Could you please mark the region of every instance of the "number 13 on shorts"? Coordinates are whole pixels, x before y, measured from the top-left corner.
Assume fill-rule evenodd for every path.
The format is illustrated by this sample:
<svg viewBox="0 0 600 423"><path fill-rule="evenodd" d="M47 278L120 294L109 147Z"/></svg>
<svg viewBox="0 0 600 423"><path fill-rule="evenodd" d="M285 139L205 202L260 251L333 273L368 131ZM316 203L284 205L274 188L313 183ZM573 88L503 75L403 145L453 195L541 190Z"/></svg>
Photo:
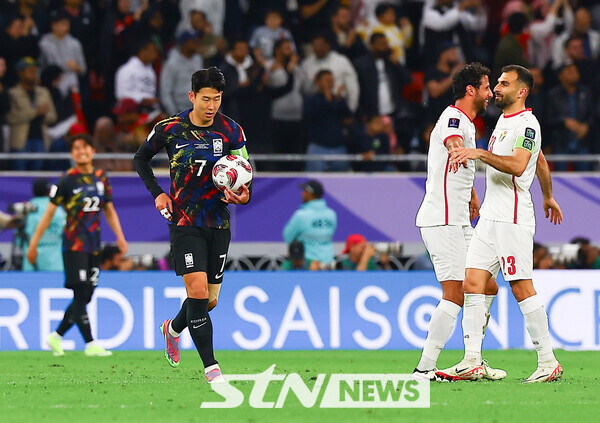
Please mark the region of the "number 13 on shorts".
<svg viewBox="0 0 600 423"><path fill-rule="evenodd" d="M502 267L504 274L513 275L515 275L516 271L516 267L515 258L514 256L509 256L505 257L501 257L502 263Z"/></svg>

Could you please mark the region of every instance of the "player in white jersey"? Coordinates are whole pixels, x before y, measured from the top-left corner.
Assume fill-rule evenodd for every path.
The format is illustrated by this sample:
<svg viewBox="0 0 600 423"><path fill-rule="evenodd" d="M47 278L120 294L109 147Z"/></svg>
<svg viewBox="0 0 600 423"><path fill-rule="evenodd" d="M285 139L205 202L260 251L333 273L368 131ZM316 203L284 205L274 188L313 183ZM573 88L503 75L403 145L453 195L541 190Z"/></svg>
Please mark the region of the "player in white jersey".
<svg viewBox="0 0 600 423"><path fill-rule="evenodd" d="M453 77L452 82L456 103L447 107L440 116L430 137L426 189L425 197L416 217L416 222L434 266L436 276L442 287L443 295L430 319L428 336L425 342L420 360L413 373L413 378L423 380L436 380L436 366L439 355L455 327L456 319L463 305L464 297L461 283L465 276L465 263L468 245L473 231L470 221L478 215L479 201L473 187L475 172L475 161L470 161L456 173L449 173L450 158L448 153L459 147L475 148L476 129L472 121L478 113L484 110L492 96L489 80L490 70L479 63L472 63L459 70ZM495 279L490 279L485 291L487 312L491 306L498 289ZM484 364L486 379L501 379L507 374L503 371L490 368Z"/></svg>
<svg viewBox="0 0 600 423"><path fill-rule="evenodd" d="M529 190L536 173L544 196L543 208L553 224L562 223L562 211L553 197L549 168L541 150L541 137L539 123L530 110L525 108L525 100L533 86L533 77L527 69L517 65L504 66L494 91L496 105L503 110L489 143L488 151L465 148L457 148L451 152L450 168L455 171L459 165L466 166L469 160L479 159L489 165L486 172L486 194L481 210L481 217L469 246L466 263L466 277L463 284L465 294L463 320L465 351L464 359L454 367L436 372L438 376L453 380L466 378L475 379L481 378L481 346L485 321L484 291L486 283L491 277L495 277L500 269L508 282L523 314L526 326L538 356L538 368L525 382L549 382L560 378L563 371L552 350L547 315L540 299L537 295L532 283L533 265L533 236L535 232L535 220L532 200Z"/></svg>

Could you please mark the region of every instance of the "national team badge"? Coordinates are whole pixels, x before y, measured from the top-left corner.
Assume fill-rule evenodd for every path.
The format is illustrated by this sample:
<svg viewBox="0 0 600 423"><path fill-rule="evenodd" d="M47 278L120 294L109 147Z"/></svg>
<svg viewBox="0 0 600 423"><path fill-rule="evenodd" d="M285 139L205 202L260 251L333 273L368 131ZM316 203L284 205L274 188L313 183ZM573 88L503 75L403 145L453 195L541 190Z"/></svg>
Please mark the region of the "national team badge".
<svg viewBox="0 0 600 423"><path fill-rule="evenodd" d="M213 150L214 154L222 154L223 152L223 142L222 138L215 138L217 139L213 139Z"/></svg>
<svg viewBox="0 0 600 423"><path fill-rule="evenodd" d="M96 181L96 187L99 195L104 195L104 184L102 182L98 181L97 183Z"/></svg>
<svg viewBox="0 0 600 423"><path fill-rule="evenodd" d="M507 135L508 131L506 131L506 130L502 132L499 137L498 141L501 142L502 142Z"/></svg>

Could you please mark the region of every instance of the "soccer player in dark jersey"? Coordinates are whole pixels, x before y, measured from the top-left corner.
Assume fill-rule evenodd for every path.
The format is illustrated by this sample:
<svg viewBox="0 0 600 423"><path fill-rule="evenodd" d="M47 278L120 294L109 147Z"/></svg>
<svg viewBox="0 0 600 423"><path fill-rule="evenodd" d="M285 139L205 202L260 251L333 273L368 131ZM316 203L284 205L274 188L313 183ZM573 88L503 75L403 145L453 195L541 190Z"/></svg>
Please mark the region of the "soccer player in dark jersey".
<svg viewBox="0 0 600 423"><path fill-rule="evenodd" d="M48 336L47 343L57 357L65 354L61 346L62 336L76 323L86 343L85 356L109 356L113 353L96 344L92 336L86 306L90 301L98 281L100 257L100 212L104 211L106 219L117 238L117 245L124 254L127 250L127 245L118 216L112 201L112 189L106 174L102 169L95 168L92 163L95 152L91 137L86 134L80 134L70 140L71 155L76 167L70 168L50 191L50 202L31 239L27 254L28 261L34 265L37 258L37 248L41 237L50 224L57 207L62 205L67 213L67 219L63 235L63 256L65 276L65 287L73 290L74 297L56 331Z"/></svg>
<svg viewBox="0 0 600 423"><path fill-rule="evenodd" d="M245 136L241 127L230 118L218 112L225 86L224 76L217 67L197 71L192 76L189 97L193 107L157 123L134 156L134 166L155 200L155 206L169 222L171 253L175 263L176 274L182 276L187 292L187 297L175 319L163 321L160 328L167 344L165 356L171 366L175 367L179 365L180 354L178 344L179 334L187 327L204 365L206 378L209 383L224 381L219 365L214 356L213 345L213 330L208 311L216 306L224 271L230 239L230 217L227 204L248 204L251 195L249 188L243 185L240 193L218 190L212 182L211 172L214 164L221 157L232 154L248 158ZM168 196L158 184L150 165L151 160L163 147L167 152L170 162L170 190Z"/></svg>

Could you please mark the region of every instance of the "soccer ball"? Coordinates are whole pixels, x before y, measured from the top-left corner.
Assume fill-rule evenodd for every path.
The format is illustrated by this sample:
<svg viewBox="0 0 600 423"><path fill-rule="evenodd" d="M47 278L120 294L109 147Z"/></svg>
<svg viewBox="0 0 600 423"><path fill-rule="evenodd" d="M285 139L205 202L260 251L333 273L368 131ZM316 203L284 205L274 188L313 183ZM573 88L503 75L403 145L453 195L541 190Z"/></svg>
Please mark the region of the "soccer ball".
<svg viewBox="0 0 600 423"><path fill-rule="evenodd" d="M241 156L231 155L227 155L218 160L213 167L212 172L212 177L214 185L220 190L223 191L227 188L236 193L241 192L241 186L245 184L246 186L252 181L253 173L251 165L246 159Z"/></svg>

